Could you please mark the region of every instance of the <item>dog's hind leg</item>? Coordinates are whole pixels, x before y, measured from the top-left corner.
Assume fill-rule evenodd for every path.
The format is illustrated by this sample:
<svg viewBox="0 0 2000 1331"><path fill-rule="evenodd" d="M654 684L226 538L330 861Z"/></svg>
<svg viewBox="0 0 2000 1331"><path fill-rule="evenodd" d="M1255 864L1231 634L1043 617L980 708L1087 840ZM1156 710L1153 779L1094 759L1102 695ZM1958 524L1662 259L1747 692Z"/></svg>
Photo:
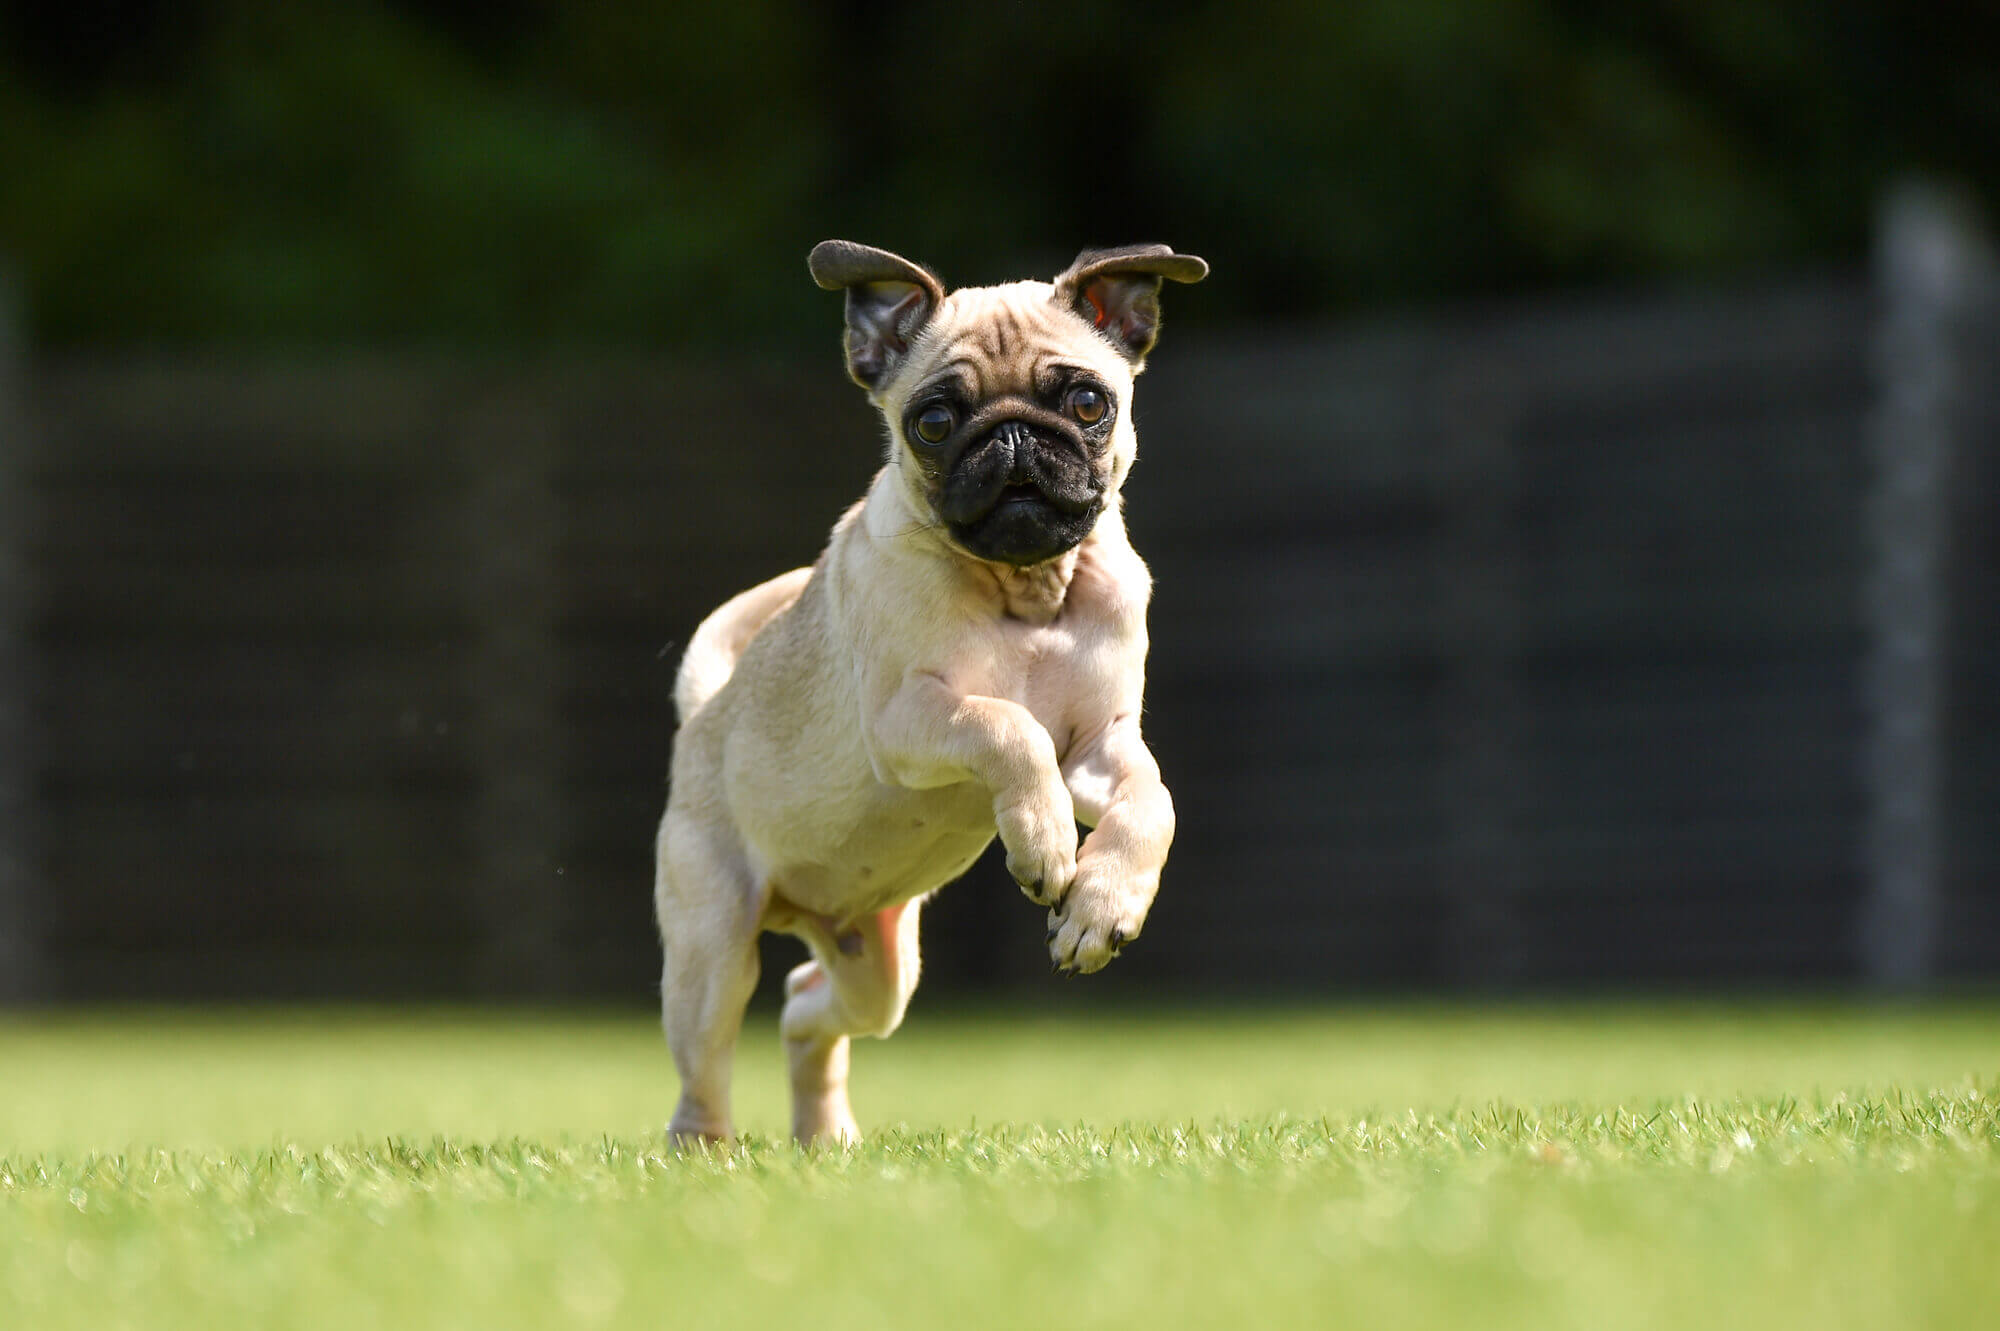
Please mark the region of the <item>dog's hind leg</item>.
<svg viewBox="0 0 2000 1331"><path fill-rule="evenodd" d="M681 1095L667 1131L677 1142L724 1139L731 1135L730 1086L733 1056L745 1009L758 979L757 932L761 906L742 860L698 824L670 809L660 829L656 870L656 905L665 961L661 985L663 1027L681 1079Z"/></svg>
<svg viewBox="0 0 2000 1331"><path fill-rule="evenodd" d="M788 1056L793 1102L793 1133L801 1143L852 1143L860 1137L847 1094L851 1036L887 1036L899 1027L920 971L918 923L921 899L914 899L863 918L845 931L836 932L821 920L802 922L798 929L816 955L789 973L780 1025Z"/></svg>

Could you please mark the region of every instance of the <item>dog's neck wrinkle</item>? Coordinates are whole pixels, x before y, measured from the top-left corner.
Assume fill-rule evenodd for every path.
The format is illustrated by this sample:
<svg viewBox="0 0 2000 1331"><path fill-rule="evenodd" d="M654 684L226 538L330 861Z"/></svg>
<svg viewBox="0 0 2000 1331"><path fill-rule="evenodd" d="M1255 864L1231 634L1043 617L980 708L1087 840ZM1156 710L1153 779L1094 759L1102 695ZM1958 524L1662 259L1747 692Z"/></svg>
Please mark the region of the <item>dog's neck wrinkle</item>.
<svg viewBox="0 0 2000 1331"><path fill-rule="evenodd" d="M1078 562L1078 550L1073 549L1055 558L1033 566L1020 567L982 562L976 566L991 580L1005 616L1037 627L1049 624L1059 617L1064 607Z"/></svg>

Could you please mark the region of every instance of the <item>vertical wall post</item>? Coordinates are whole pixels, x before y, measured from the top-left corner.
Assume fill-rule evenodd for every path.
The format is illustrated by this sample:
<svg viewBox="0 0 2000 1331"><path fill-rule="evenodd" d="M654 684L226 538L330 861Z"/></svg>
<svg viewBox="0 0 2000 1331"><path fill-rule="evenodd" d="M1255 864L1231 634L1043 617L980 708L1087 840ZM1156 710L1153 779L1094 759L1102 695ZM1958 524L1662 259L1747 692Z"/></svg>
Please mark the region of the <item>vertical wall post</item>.
<svg viewBox="0 0 2000 1331"><path fill-rule="evenodd" d="M1443 828L1445 927L1441 979L1484 987L1517 981L1525 966L1519 895L1526 883L1520 838L1523 786L1519 660L1522 647L1521 553L1518 540L1519 462L1504 385L1512 379L1502 353L1490 347L1465 353L1436 386L1431 466L1442 513L1435 568L1439 644L1445 655L1439 720L1444 748L1437 793Z"/></svg>
<svg viewBox="0 0 2000 1331"><path fill-rule="evenodd" d="M1870 814L1866 845L1868 888L1861 919L1861 950L1868 979L1883 988L1915 989L1934 978L1946 844L1942 784L1948 758L1942 724L1948 683L1952 485L1958 466L1958 408L1969 376L1985 376L1991 367L1965 363L1962 329L1968 312L1993 283L1993 262L1967 212L1948 193L1932 187L1910 184L1893 192L1883 208L1875 264L1884 317L1875 348L1880 397L1868 430L1874 481L1867 512L1872 567L1865 590L1865 611L1872 638L1865 678L1868 736L1865 761Z"/></svg>
<svg viewBox="0 0 2000 1331"><path fill-rule="evenodd" d="M40 960L35 927L32 783L34 771L31 696L31 657L25 638L28 601L25 530L31 511L24 492L23 462L27 444L27 414L23 400L22 359L11 287L0 273L0 1002L38 997Z"/></svg>
<svg viewBox="0 0 2000 1331"><path fill-rule="evenodd" d="M557 861L565 828L561 804L560 655L556 638L557 558L562 515L553 477L559 430L540 405L504 390L469 414L459 458L469 472L468 597L474 638L467 672L472 708L471 757L477 784L472 822L475 870L470 904L481 922L481 953L474 976L487 996L550 996L568 985L562 966L563 866Z"/></svg>

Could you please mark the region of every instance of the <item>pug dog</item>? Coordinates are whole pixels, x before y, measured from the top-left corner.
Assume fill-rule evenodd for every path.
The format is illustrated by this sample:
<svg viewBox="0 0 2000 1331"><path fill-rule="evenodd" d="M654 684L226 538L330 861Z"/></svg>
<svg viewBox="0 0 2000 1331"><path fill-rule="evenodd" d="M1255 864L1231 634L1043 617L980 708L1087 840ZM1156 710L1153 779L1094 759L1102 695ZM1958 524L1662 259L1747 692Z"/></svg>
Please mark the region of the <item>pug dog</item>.
<svg viewBox="0 0 2000 1331"><path fill-rule="evenodd" d="M919 978L918 917L926 896L963 874L997 834L1011 875L1047 915L1046 943L1058 971L1096 972L1142 931L1176 827L1173 806L1140 730L1150 578L1121 520L1121 487L1136 455L1131 391L1159 330L1161 282L1202 280L1206 262L1156 244L1086 252L1055 279L950 291L926 268L882 250L836 239L813 249L808 268L820 287L845 292L845 366L883 418L889 455L861 500L840 517L819 560L736 595L698 626L678 670L670 794L657 839L656 909L663 946L662 1020L683 1088L668 1131L677 1142L729 1137L733 1047L759 972L757 936L768 929L798 936L812 955L787 975L780 1027L789 1060L794 1136L802 1143L849 1143L859 1138L847 1091L850 1038L893 1033Z"/></svg>

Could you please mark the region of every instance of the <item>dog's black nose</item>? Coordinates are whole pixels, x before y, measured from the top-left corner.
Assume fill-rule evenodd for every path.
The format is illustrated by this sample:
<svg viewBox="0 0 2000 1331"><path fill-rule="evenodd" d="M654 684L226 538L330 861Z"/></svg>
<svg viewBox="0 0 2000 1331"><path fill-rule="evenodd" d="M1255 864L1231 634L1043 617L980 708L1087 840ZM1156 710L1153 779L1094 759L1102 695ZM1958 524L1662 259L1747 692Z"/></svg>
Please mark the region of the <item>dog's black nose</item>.
<svg viewBox="0 0 2000 1331"><path fill-rule="evenodd" d="M992 432L991 438L995 447L1005 449L1008 457L1007 480L1011 484L1032 482L1032 453L1035 437L1026 424L1018 421L1009 421Z"/></svg>

